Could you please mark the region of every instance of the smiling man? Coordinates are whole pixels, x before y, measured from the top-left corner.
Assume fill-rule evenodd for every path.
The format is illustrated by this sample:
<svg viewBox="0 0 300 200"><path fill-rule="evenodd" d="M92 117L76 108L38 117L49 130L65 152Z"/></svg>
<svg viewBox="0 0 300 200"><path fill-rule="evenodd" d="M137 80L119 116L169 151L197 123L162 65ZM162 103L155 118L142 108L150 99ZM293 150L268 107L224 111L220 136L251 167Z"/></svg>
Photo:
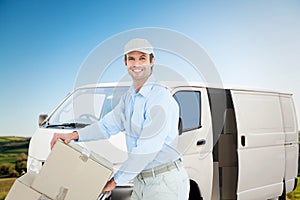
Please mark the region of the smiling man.
<svg viewBox="0 0 300 200"><path fill-rule="evenodd" d="M137 51L132 51L134 52L129 52L125 57L125 63L128 69L128 71L134 81L134 85L136 89L136 92L138 92L144 83L145 83L152 72L152 67L154 63L154 57L150 58L150 55Z"/></svg>
<svg viewBox="0 0 300 200"><path fill-rule="evenodd" d="M124 48L124 61L129 73L134 83L121 99L119 103L112 111L102 118L99 122L69 134L63 134L55 133L51 143L52 148L57 139L63 139L67 143L73 140L85 141L101 139L107 139L111 136L124 131L126 135L126 142L128 153L128 158L114 175L114 177L107 183L102 192L111 191L119 184L125 183L133 179L134 181L134 189L130 200L187 200L189 192L189 178L183 166L181 156L177 149L179 109L177 104L167 88L157 82L152 74L152 69L155 62L154 54L152 45L145 39L136 38L129 41Z"/></svg>

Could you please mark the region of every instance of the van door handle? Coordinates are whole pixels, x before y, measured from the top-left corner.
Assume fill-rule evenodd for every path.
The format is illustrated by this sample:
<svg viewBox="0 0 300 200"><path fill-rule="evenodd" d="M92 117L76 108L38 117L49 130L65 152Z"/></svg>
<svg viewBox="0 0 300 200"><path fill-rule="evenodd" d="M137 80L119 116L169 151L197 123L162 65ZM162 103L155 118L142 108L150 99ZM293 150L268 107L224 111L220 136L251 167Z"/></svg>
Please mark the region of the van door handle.
<svg viewBox="0 0 300 200"><path fill-rule="evenodd" d="M244 148L246 144L246 139L244 135L242 136L241 137L241 144Z"/></svg>
<svg viewBox="0 0 300 200"><path fill-rule="evenodd" d="M198 140L197 142L197 146L203 145L206 144L206 140L202 139L203 140Z"/></svg>

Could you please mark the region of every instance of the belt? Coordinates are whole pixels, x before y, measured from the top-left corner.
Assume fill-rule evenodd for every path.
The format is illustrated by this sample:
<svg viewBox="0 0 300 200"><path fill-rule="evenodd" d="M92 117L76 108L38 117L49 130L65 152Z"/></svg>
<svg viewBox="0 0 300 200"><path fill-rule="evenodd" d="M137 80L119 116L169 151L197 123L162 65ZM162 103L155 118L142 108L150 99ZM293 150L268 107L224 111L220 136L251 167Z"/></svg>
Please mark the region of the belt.
<svg viewBox="0 0 300 200"><path fill-rule="evenodd" d="M176 168L179 170L179 169L182 165L182 162L179 158L178 160L168 163L160 165L156 167L150 169L144 170L138 175L142 177L143 178L154 177L158 175L172 170Z"/></svg>

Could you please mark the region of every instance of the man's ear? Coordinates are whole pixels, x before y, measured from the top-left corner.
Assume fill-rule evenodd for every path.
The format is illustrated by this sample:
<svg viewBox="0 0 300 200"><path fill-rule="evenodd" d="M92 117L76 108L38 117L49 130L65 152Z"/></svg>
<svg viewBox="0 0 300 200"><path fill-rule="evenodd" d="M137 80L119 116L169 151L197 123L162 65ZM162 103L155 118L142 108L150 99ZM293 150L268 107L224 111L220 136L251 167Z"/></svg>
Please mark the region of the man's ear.
<svg viewBox="0 0 300 200"><path fill-rule="evenodd" d="M124 57L124 63L126 67L127 65L127 54L125 54Z"/></svg>
<svg viewBox="0 0 300 200"><path fill-rule="evenodd" d="M155 61L155 57L153 57L151 61L151 65L154 65Z"/></svg>

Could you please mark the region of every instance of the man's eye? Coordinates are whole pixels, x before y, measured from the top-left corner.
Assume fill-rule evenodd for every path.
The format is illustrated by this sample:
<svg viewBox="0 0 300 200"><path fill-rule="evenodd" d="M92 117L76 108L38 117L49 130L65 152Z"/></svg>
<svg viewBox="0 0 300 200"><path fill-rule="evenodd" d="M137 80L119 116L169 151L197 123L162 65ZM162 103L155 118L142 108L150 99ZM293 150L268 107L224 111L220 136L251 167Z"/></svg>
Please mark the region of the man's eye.
<svg viewBox="0 0 300 200"><path fill-rule="evenodd" d="M140 60L145 60L145 57L141 57Z"/></svg>
<svg viewBox="0 0 300 200"><path fill-rule="evenodd" d="M130 57L129 56L128 60L134 60L134 58Z"/></svg>

